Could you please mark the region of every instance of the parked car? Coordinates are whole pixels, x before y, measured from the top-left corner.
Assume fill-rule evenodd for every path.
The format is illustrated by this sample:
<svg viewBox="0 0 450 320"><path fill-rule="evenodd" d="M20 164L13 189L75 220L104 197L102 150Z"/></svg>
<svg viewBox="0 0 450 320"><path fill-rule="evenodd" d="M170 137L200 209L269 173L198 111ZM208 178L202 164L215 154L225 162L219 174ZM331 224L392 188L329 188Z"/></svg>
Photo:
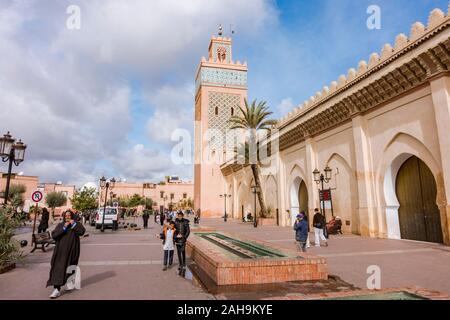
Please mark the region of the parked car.
<svg viewBox="0 0 450 320"><path fill-rule="evenodd" d="M114 207L106 207L106 213L103 221L103 218L104 208L97 209L97 213L95 217L95 225L96 229L100 229L102 225L103 222L105 227L106 228L112 228L113 230L117 230L118 228L118 208Z"/></svg>

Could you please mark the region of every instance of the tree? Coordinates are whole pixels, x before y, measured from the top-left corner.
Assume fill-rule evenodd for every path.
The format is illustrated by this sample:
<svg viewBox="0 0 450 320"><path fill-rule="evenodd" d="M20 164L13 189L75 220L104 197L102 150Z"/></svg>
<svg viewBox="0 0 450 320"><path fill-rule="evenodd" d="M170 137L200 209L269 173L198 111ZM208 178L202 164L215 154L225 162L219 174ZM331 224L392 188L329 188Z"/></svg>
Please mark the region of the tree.
<svg viewBox="0 0 450 320"><path fill-rule="evenodd" d="M154 202L151 198L147 198L147 197L143 199L142 200L140 204L144 206L145 209L152 208L154 204Z"/></svg>
<svg viewBox="0 0 450 320"><path fill-rule="evenodd" d="M24 194L26 191L26 186L22 184L12 184L10 187L8 196L8 200L11 205L15 214L16 213L18 209L23 207L24 203ZM5 191L3 191L3 196L4 198Z"/></svg>
<svg viewBox="0 0 450 320"><path fill-rule="evenodd" d="M273 113L269 111L269 108L264 100L258 103L255 99L250 106L245 98L245 109L239 106L240 114L233 116L228 120L231 125L231 129L242 129L250 133L246 142L241 146L243 153L245 156L245 163L250 164L256 187L261 191L258 194L258 199L261 210L261 214L264 218L267 214L267 211L261 187L260 176L260 159L258 139L258 132L263 131L270 131L273 126L276 125L277 121L272 119L267 118ZM255 219L256 217L256 211L255 213Z"/></svg>
<svg viewBox="0 0 450 320"><path fill-rule="evenodd" d="M52 217L54 220L54 214L55 208L63 206L67 203L67 198L65 194L61 192L51 192L46 195L45 200L47 204L52 210Z"/></svg>
<svg viewBox="0 0 450 320"><path fill-rule="evenodd" d="M95 188L84 188L79 191L76 191L71 199L70 199L72 203L73 208L82 212L84 212L87 210L96 209L98 206L98 194Z"/></svg>
<svg viewBox="0 0 450 320"><path fill-rule="evenodd" d="M144 199L138 194L134 194L128 201L128 206L129 208L133 208L139 206L142 202Z"/></svg>

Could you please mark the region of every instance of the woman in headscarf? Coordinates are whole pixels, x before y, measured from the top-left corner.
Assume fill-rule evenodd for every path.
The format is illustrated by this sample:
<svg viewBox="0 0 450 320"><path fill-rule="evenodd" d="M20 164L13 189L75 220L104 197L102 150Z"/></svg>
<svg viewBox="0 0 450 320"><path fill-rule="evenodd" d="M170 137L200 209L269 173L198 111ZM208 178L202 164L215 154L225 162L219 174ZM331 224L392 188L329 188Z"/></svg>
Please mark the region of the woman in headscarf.
<svg viewBox="0 0 450 320"><path fill-rule="evenodd" d="M50 296L53 299L58 298L61 294L61 287L65 285L71 273L68 273L68 267L75 268L78 264L80 253L80 237L84 235L85 229L81 223L76 221L76 218L74 213L70 211L66 211L63 216L63 221L56 226L52 233L52 237L56 242L56 244L51 261L51 267L49 279L46 286L53 286L54 290Z"/></svg>
<svg viewBox="0 0 450 320"><path fill-rule="evenodd" d="M38 227L38 233L46 232L47 228L48 230L49 217L49 213L47 209L47 208L44 207L42 210L41 218L40 223Z"/></svg>

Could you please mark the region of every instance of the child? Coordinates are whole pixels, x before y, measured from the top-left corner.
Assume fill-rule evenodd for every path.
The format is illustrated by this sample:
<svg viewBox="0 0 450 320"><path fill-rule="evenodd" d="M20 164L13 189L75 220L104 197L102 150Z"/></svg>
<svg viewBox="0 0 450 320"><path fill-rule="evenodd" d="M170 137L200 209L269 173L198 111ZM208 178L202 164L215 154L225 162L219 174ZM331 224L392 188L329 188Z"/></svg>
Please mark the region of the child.
<svg viewBox="0 0 450 320"><path fill-rule="evenodd" d="M304 215L300 213L301 214L297 215L297 219L294 225L295 235L296 241L298 241L302 252L306 252L307 239L308 235L308 225L305 219L304 220Z"/></svg>
<svg viewBox="0 0 450 320"><path fill-rule="evenodd" d="M171 267L173 262L174 248L174 242L175 224L172 220L169 223L165 225L163 229L163 233L160 234L160 239L164 240L163 241L164 259L164 264L163 271L165 271L170 267Z"/></svg>

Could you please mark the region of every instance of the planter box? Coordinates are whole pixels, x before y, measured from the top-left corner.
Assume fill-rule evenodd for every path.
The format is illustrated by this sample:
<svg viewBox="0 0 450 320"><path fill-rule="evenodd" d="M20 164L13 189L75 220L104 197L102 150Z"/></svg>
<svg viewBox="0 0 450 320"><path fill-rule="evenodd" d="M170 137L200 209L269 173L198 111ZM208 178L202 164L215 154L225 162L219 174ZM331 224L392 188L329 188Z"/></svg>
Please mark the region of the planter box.
<svg viewBox="0 0 450 320"><path fill-rule="evenodd" d="M277 225L277 221L276 218L258 218L258 225L263 226L275 226Z"/></svg>
<svg viewBox="0 0 450 320"><path fill-rule="evenodd" d="M15 263L11 263L3 266L0 266L0 274L5 273L15 268L16 267Z"/></svg>
<svg viewBox="0 0 450 320"><path fill-rule="evenodd" d="M219 245L213 243L201 237L202 232L193 232L187 242L186 253L209 278L218 286L228 285L265 284L295 281L327 280L328 276L326 259L324 258L287 249L283 247L268 243L258 240L227 233L220 232L220 234L228 236L233 239L246 242L254 246L282 254L280 257L243 258L231 253Z"/></svg>

